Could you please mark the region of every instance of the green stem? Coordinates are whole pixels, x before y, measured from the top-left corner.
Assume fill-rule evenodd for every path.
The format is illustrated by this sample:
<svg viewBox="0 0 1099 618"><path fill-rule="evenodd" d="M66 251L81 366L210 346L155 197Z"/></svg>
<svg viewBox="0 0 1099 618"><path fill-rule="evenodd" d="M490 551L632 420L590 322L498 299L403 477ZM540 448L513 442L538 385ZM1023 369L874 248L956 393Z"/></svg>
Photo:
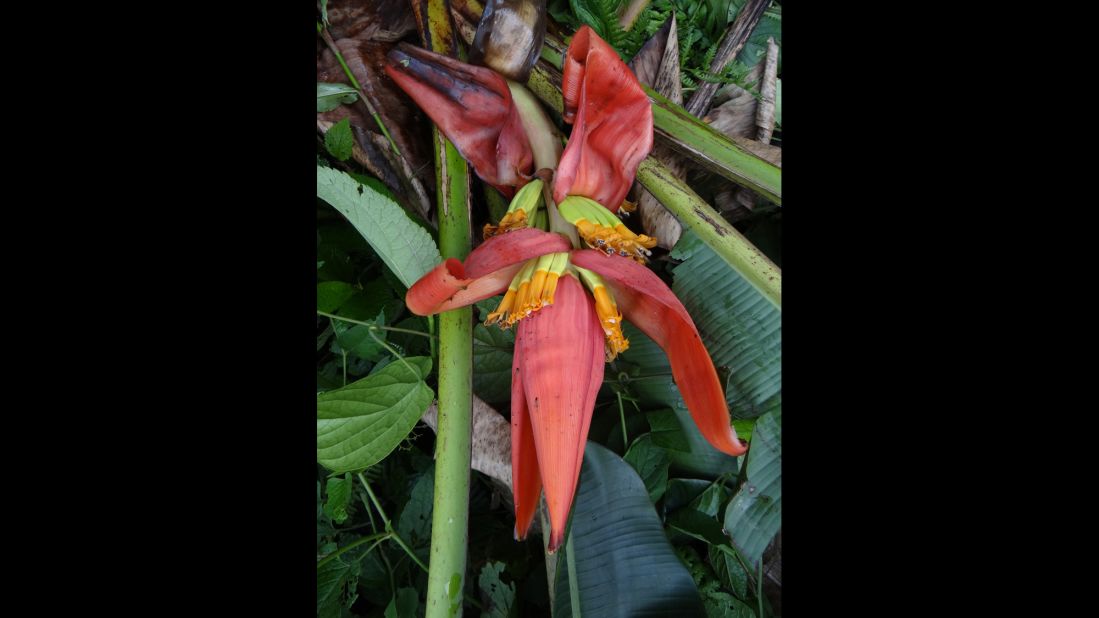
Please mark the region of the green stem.
<svg viewBox="0 0 1099 618"><path fill-rule="evenodd" d="M430 337L430 352L433 362L437 362L437 341L438 337L435 333L435 316L426 316L427 319Z"/></svg>
<svg viewBox="0 0 1099 618"><path fill-rule="evenodd" d="M380 533L373 535L363 537L353 542L342 548L338 549L321 560L317 564L318 569L340 555L370 541L383 539L390 536L389 533Z"/></svg>
<svg viewBox="0 0 1099 618"><path fill-rule="evenodd" d="M781 309L781 270L690 188L662 165L650 158L643 161L638 169L637 180L673 214L683 223L692 229L701 239L777 308Z"/></svg>
<svg viewBox="0 0 1099 618"><path fill-rule="evenodd" d="M759 611L758 616L760 618L764 618L763 607L762 585L763 575L763 560L761 555L757 578L757 595Z"/></svg>
<svg viewBox="0 0 1099 618"><path fill-rule="evenodd" d="M368 329L367 333L377 343L386 349L410 371L414 375L416 375L423 379L427 376L419 376L419 372L410 365L407 362L393 347L389 345L383 340L376 335L373 329Z"/></svg>
<svg viewBox="0 0 1099 618"><path fill-rule="evenodd" d="M387 532L391 530L391 524L389 519L372 489L369 483L360 471L357 476L368 494L375 508L379 513Z"/></svg>
<svg viewBox="0 0 1099 618"><path fill-rule="evenodd" d="M617 401L620 414L621 425L622 427L624 451L628 448L629 444L627 435L626 424L624 413L624 406L623 406L621 393L616 392Z"/></svg>
<svg viewBox="0 0 1099 618"><path fill-rule="evenodd" d="M438 417L430 557L426 603L426 618L449 618L461 615L467 556L471 450L473 308L466 307L442 313L439 317ZM440 252L443 258L465 259L471 249L469 174L467 165L453 145L439 132L438 127L433 127L437 184L437 208ZM411 3L424 45L432 51L460 59L447 0L416 0Z"/></svg>

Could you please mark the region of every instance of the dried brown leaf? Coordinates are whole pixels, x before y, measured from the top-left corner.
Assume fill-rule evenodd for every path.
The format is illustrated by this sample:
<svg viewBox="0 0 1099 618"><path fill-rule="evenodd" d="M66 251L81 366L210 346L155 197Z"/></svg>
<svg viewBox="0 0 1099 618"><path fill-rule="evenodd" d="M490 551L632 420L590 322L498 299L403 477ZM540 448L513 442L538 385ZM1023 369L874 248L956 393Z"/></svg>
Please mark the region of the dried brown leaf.
<svg viewBox="0 0 1099 618"><path fill-rule="evenodd" d="M392 42L399 40L416 29L414 18L409 8L407 0L330 0L327 6L329 22L329 31L334 40L349 38L363 41Z"/></svg>

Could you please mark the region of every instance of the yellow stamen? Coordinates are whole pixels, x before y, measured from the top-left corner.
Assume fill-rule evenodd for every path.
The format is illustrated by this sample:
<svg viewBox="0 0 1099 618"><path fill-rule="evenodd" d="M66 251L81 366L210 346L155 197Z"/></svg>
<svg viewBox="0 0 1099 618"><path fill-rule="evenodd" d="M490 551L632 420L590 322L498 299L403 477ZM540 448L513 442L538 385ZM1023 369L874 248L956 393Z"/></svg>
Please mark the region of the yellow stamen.
<svg viewBox="0 0 1099 618"><path fill-rule="evenodd" d="M505 295L495 311L491 312L485 321L486 325L498 323L501 328L509 328L517 322L544 307L552 304L559 277L565 272L569 264L567 252L559 252L528 260L513 278Z"/></svg>
<svg viewBox="0 0 1099 618"><path fill-rule="evenodd" d="M624 199L622 203L619 208L619 212L628 214L637 210L638 204Z"/></svg>
<svg viewBox="0 0 1099 618"><path fill-rule="evenodd" d="M529 290L528 304L520 307L521 311L529 315L530 313L539 309L543 306L542 297L549 269L552 264L555 254L546 254L538 258L536 264L534 273Z"/></svg>
<svg viewBox="0 0 1099 618"><path fill-rule="evenodd" d="M497 235L505 233L512 230L528 227L527 214L524 210L516 210L511 212L506 213L498 225L486 224L483 229L483 239L487 239Z"/></svg>
<svg viewBox="0 0 1099 618"><path fill-rule="evenodd" d="M514 303L517 294L517 290L509 287L503 299L496 309L496 310L490 313L485 321L486 325L494 324L500 321L510 310Z"/></svg>
<svg viewBox="0 0 1099 618"><path fill-rule="evenodd" d="M568 196L559 207L561 214L577 227L578 232L588 246L611 255L616 253L621 256L630 258L644 264L647 256L651 255L650 249L656 245L657 239L648 236L634 234L611 213L595 201L577 196Z"/></svg>
<svg viewBox="0 0 1099 618"><path fill-rule="evenodd" d="M614 360L618 354L629 348L629 342L624 336L621 329L622 317L618 311L615 301L607 289L603 286L597 286L592 290L595 300L597 314L600 320L606 339L606 358L608 362Z"/></svg>
<svg viewBox="0 0 1099 618"><path fill-rule="evenodd" d="M607 362L614 360L619 353L626 351L629 347L629 342L622 333L622 316L618 310L614 297L599 275L589 270L574 266L581 279L594 296L596 311L605 335L605 357Z"/></svg>

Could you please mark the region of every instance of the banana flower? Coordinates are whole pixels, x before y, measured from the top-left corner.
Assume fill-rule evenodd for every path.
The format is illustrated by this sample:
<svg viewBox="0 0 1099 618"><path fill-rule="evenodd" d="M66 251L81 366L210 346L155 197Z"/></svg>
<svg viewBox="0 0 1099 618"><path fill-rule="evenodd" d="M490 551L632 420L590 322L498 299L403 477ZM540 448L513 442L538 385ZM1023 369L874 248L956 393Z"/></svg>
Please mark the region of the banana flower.
<svg viewBox="0 0 1099 618"><path fill-rule="evenodd" d="M530 178L516 194L500 226L485 225L485 241L462 262L448 258L410 287L405 302L416 315L429 315L461 307L503 293L503 299L485 323L516 328L511 405L513 484L517 540L527 536L543 487L550 521L549 552L561 546L576 488L595 401L603 379L604 364L629 347L620 327L626 318L663 348L669 357L674 379L694 420L709 443L731 456L741 455L748 449L735 435L717 372L686 309L662 280L643 264L656 239L633 233L615 216L635 175L637 165L652 148L651 106L634 75L603 40L586 26L576 33L566 55L564 119L576 123L554 179L553 194L563 220L574 225L588 248L575 248L566 236L537 228L543 181ZM463 151L483 153L506 133L477 125L480 117L511 118L513 106L508 97L484 95L485 85L494 82L479 69L428 52L405 50L390 61L399 64L406 58L431 66L410 72L386 69L429 114L452 141L464 143ZM464 113L471 92L484 106L477 115ZM492 182L481 170L486 161L469 159L483 179ZM461 96L438 96L437 83ZM507 139L520 142L518 135L508 134Z"/></svg>

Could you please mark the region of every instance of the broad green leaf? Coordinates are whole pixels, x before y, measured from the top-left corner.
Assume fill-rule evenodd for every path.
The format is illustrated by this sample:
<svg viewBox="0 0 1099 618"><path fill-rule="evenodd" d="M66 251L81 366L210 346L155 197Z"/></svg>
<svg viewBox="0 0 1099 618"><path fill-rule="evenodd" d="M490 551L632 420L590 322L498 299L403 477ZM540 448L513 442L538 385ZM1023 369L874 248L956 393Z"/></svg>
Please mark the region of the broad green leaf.
<svg viewBox="0 0 1099 618"><path fill-rule="evenodd" d="M374 319L380 311L385 311L386 322L392 320L403 305L403 300L396 298L390 286L382 276L364 284L361 290L357 289L355 293L339 308L338 314L355 320L366 321Z"/></svg>
<svg viewBox="0 0 1099 618"><path fill-rule="evenodd" d="M398 532L403 539L415 547L429 542L430 537L433 500L434 478L433 471L429 470L417 477L409 493L409 498L400 515L398 522Z"/></svg>
<svg viewBox="0 0 1099 618"><path fill-rule="evenodd" d="M350 118L348 117L334 124L325 134L325 146L329 153L338 160L345 161L351 157L354 140L350 126Z"/></svg>
<svg viewBox="0 0 1099 618"><path fill-rule="evenodd" d="M403 362L393 362L378 372L339 389L319 394L317 400L317 461L334 472L357 471L373 465L385 457L404 440L434 398L434 391L423 381L431 369L431 359L424 357L409 357Z"/></svg>
<svg viewBox="0 0 1099 618"><path fill-rule="evenodd" d="M342 103L352 103L356 101L358 96L357 90L349 85L338 83L330 83L318 82L317 87L317 112L320 113L330 111L336 108Z"/></svg>
<svg viewBox="0 0 1099 618"><path fill-rule="evenodd" d="M697 497L711 485L711 481L700 479L694 479L674 478L669 480L666 492L664 498L664 505L665 511L669 513L686 506Z"/></svg>
<svg viewBox="0 0 1099 618"><path fill-rule="evenodd" d="M632 466L642 479L649 494L650 500L654 503L662 497L667 487L668 477L668 470L670 461L666 450L654 444L653 437L649 434L644 434L634 441L624 456L624 460Z"/></svg>
<svg viewBox="0 0 1099 618"><path fill-rule="evenodd" d="M365 239L405 287L410 287L421 277L442 261L437 246L427 231L412 221L397 203L371 186L360 184L345 173L334 169L317 167L317 194L346 217Z"/></svg>
<svg viewBox="0 0 1099 618"><path fill-rule="evenodd" d="M667 518L667 525L677 531L713 545L719 545L726 542L718 516L721 507L729 497L729 491L720 484L713 483L691 501L687 506L669 514Z"/></svg>
<svg viewBox="0 0 1099 618"><path fill-rule="evenodd" d="M318 333L317 340L316 351L319 352L323 349L333 334L333 330L330 322L319 335Z"/></svg>
<svg viewBox="0 0 1099 618"><path fill-rule="evenodd" d="M758 419L748 454L747 469L747 478L726 509L724 525L733 542L751 567L757 568L763 552L781 526L781 412L776 410Z"/></svg>
<svg viewBox="0 0 1099 618"><path fill-rule="evenodd" d="M339 309L343 304L358 292L357 288L345 282L339 281L327 281L317 284L317 310L332 313Z"/></svg>
<svg viewBox="0 0 1099 618"><path fill-rule="evenodd" d="M710 545L709 550L709 561L722 584L729 589L739 598L745 600L749 598L749 580L747 572L734 554L735 550L725 545Z"/></svg>
<svg viewBox="0 0 1099 618"><path fill-rule="evenodd" d="M482 594L482 598L487 598L488 602L481 614L481 618L508 618L515 602L516 591L514 583L506 584L500 579L500 574L505 570L505 564L501 562L490 562L483 567L478 580L478 584Z"/></svg>
<svg viewBox="0 0 1099 618"><path fill-rule="evenodd" d="M708 618L756 618L755 612L749 605L729 594L718 590L710 590L703 597L703 602L705 606Z"/></svg>
<svg viewBox="0 0 1099 618"><path fill-rule="evenodd" d="M612 452L596 443L588 441L571 520L571 530L581 615L608 618L670 617L687 618L705 615L700 596L691 577L668 541L642 480L628 464ZM572 617L566 549L562 549L557 561L554 613L556 618Z"/></svg>
<svg viewBox="0 0 1099 618"><path fill-rule="evenodd" d="M347 509L352 493L352 480L349 473L342 478L336 477L328 479L326 485L327 499L324 505L324 513L336 523L343 523L348 517Z"/></svg>
<svg viewBox="0 0 1099 618"><path fill-rule="evenodd" d="M343 595L352 571L350 565L337 558L317 568L317 606L318 616L339 616Z"/></svg>
<svg viewBox="0 0 1099 618"><path fill-rule="evenodd" d="M646 417L651 429L653 443L658 446L675 451L690 452L690 445L677 418L672 410L661 410L648 413Z"/></svg>
<svg viewBox="0 0 1099 618"><path fill-rule="evenodd" d="M336 338L336 343L339 349L345 350L361 359L372 361L379 361L385 354L385 350L382 344L386 339L386 331L382 330L372 331L370 326L351 323L339 320L332 320L332 325ZM375 325L384 325L384 315L380 314L372 321Z"/></svg>
<svg viewBox="0 0 1099 618"><path fill-rule="evenodd" d="M684 474L712 479L727 473L735 473L737 469L737 459L713 448L705 439L695 424L684 404L679 399L675 408L649 412L647 416L651 427L658 427L662 430L654 435L654 440L660 439L663 443L681 444L685 442L687 446L686 450L668 449L668 453L672 470ZM678 437L674 437L676 433L672 426L678 426Z"/></svg>
<svg viewBox="0 0 1099 618"><path fill-rule="evenodd" d="M673 290L689 312L698 329L715 365L729 367L729 379L726 385L726 395L733 418L756 418L775 406L781 395L781 313L746 281L728 266L724 260L701 242L693 232L686 232L671 254L673 258L686 260L673 269Z"/></svg>
<svg viewBox="0 0 1099 618"><path fill-rule="evenodd" d="M384 614L384 618L416 618L419 611L419 596L415 588L398 588L397 593L386 608Z"/></svg>

